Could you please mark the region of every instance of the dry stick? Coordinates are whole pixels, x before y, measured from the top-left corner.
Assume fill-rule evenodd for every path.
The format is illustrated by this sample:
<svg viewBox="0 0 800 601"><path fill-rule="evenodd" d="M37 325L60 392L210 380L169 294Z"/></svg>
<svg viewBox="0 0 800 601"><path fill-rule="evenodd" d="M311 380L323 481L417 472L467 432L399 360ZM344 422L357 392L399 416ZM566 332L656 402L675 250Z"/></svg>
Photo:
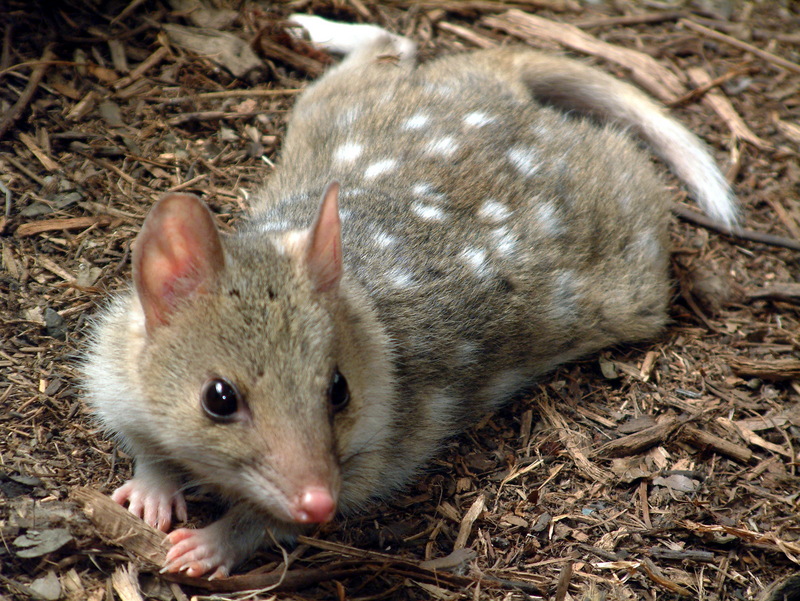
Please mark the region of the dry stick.
<svg viewBox="0 0 800 601"><path fill-rule="evenodd" d="M710 448L718 453L726 455L741 463L748 463L752 457L752 452L747 448L736 444L701 429L695 426L687 425L681 431L680 439L695 447L700 447L700 449Z"/></svg>
<svg viewBox="0 0 800 601"><path fill-rule="evenodd" d="M791 303L800 304L800 283L779 283L747 292L746 297L746 301L765 300L774 300Z"/></svg>
<svg viewBox="0 0 800 601"><path fill-rule="evenodd" d="M711 80L704 84L698 86L683 96L668 104L670 108L679 107L694 102L711 90L719 86L732 78L759 70L751 64L747 64L731 70L718 77Z"/></svg>
<svg viewBox="0 0 800 601"><path fill-rule="evenodd" d="M579 21L572 24L575 26L584 29L599 27L616 26L622 25L626 26L640 24L649 24L680 20L686 17L686 13L682 12L663 12L661 13L648 13L615 17L600 18L588 21Z"/></svg>
<svg viewBox="0 0 800 601"><path fill-rule="evenodd" d="M266 111L257 111L237 112L215 111L203 111L187 113L182 113L167 120L168 125L180 125L184 123L195 121L203 121L227 119L242 119L251 118L264 113Z"/></svg>
<svg viewBox="0 0 800 601"><path fill-rule="evenodd" d="M726 123L734 138L743 140L762 150L772 150L772 145L758 137L749 127L737 112L728 98L717 90L708 91L702 102L708 106ZM711 82L711 78L702 67L692 67L687 70L687 74L694 85L701 86Z"/></svg>
<svg viewBox="0 0 800 601"><path fill-rule="evenodd" d="M785 237L759 232L752 230L740 228L732 230L716 221L702 214L680 204L674 204L672 210L678 217L692 223L735 238L762 243L769 245L800 251L800 241Z"/></svg>
<svg viewBox="0 0 800 601"><path fill-rule="evenodd" d="M567 595L570 582L573 572L573 561L568 561L563 567L559 576L554 601L564 601Z"/></svg>
<svg viewBox="0 0 800 601"><path fill-rule="evenodd" d="M441 22L436 25L438 29L452 33L468 41L474 45L485 49L497 47L499 44L493 40L476 33L471 29L447 22Z"/></svg>
<svg viewBox="0 0 800 601"><path fill-rule="evenodd" d="M193 95L179 96L174 98L154 97L144 96L144 99L159 102L165 106L176 104L180 104L184 102L215 99L237 98L242 97L248 98L253 97L266 97L290 95L297 94L304 91L300 89L289 88L285 89L243 90L229 90L213 92L201 93Z"/></svg>
<svg viewBox="0 0 800 601"><path fill-rule="evenodd" d="M681 19L678 24L717 41L723 42L740 49L751 53L765 60L787 70L800 74L800 65L787 60L733 37L709 28L687 19Z"/></svg>
<svg viewBox="0 0 800 601"><path fill-rule="evenodd" d="M672 436L687 420L684 418L670 417L655 425L638 432L615 439L600 445L595 451L594 455L605 458L624 457L639 454L655 446L662 444Z"/></svg>
<svg viewBox="0 0 800 601"><path fill-rule="evenodd" d="M120 90L130 85L142 77L144 73L158 64L169 54L169 50L165 46L161 46L146 59L139 64L128 76L121 78L111 85L116 90Z"/></svg>
<svg viewBox="0 0 800 601"><path fill-rule="evenodd" d="M35 91L43 77L55 58L55 55L52 49L52 44L48 44L43 53L39 63L32 71L27 85L20 96L17 101L0 121L0 140L21 115L26 106L30 103Z"/></svg>
<svg viewBox="0 0 800 601"><path fill-rule="evenodd" d="M2 51L0 54L0 69L4 70L10 66L12 58L11 51L11 39L14 26L8 23L3 34Z"/></svg>

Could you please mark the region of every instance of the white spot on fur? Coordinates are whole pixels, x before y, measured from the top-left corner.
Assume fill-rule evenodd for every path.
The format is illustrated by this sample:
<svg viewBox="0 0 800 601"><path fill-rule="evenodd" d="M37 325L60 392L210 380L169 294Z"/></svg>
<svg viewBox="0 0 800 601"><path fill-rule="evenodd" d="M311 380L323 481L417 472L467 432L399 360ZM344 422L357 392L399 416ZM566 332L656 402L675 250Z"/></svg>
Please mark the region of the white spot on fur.
<svg viewBox="0 0 800 601"><path fill-rule="evenodd" d="M378 246L382 248L385 248L393 244L398 240L393 236L385 232L379 232L373 235L373 239Z"/></svg>
<svg viewBox="0 0 800 601"><path fill-rule="evenodd" d="M395 159L385 159L380 161L373 163L365 169L364 176L367 179L371 179L378 176L392 171L397 167L398 161Z"/></svg>
<svg viewBox="0 0 800 601"><path fill-rule="evenodd" d="M435 191L432 185L427 183L421 183L415 184L412 188L412 192L416 195L421 196L425 196L427 199L437 201L442 201L447 197L443 194Z"/></svg>
<svg viewBox="0 0 800 601"><path fill-rule="evenodd" d="M539 205L536 210L536 218L538 223L547 234L554 235L560 235L563 231L563 227L561 221L556 214L555 206L550 202L546 202Z"/></svg>
<svg viewBox="0 0 800 601"><path fill-rule="evenodd" d="M461 255L468 265L481 277L486 276L490 270L487 261L487 254L486 250L470 247L463 251L462 255Z"/></svg>
<svg viewBox="0 0 800 601"><path fill-rule="evenodd" d="M506 220L511 214L510 209L505 205L493 199L487 199L478 211L478 216L481 218L494 223L498 223Z"/></svg>
<svg viewBox="0 0 800 601"><path fill-rule="evenodd" d="M420 218L431 221L443 221L445 217L444 211L440 208L416 202L412 204L412 209Z"/></svg>
<svg viewBox="0 0 800 601"><path fill-rule="evenodd" d="M365 189L356 187L357 188L347 188L340 191L340 197L347 198L356 197L365 193Z"/></svg>
<svg viewBox="0 0 800 601"><path fill-rule="evenodd" d="M555 319L576 318L578 312L577 301L580 295L579 287L580 281L575 271L570 269L559 272L554 281L552 304Z"/></svg>
<svg viewBox="0 0 800 601"><path fill-rule="evenodd" d="M516 147L509 150L506 154L507 158L520 173L526 177L530 177L538 171L539 165L537 161L539 155L534 148L524 148Z"/></svg>
<svg viewBox="0 0 800 601"><path fill-rule="evenodd" d="M361 144L353 143L346 143L339 146L334 152L334 159L340 162L350 163L356 160L363 152L363 147Z"/></svg>
<svg viewBox="0 0 800 601"><path fill-rule="evenodd" d="M506 226L502 226L492 230L491 234L496 243L496 251L500 256L507 257L515 252L517 245L517 239L509 230Z"/></svg>
<svg viewBox="0 0 800 601"><path fill-rule="evenodd" d="M476 111L468 114L464 117L463 121L467 126L476 127L481 127L490 123L494 122L497 118L489 116L485 113L481 111Z"/></svg>
<svg viewBox="0 0 800 601"><path fill-rule="evenodd" d="M403 289L411 286L414 282L413 274L409 271L403 268L395 267L388 272L387 276L389 280L394 287Z"/></svg>
<svg viewBox="0 0 800 601"><path fill-rule="evenodd" d="M535 134L540 137L548 137L550 134L550 129L545 126L540 124L536 124L531 127L531 131Z"/></svg>
<svg viewBox="0 0 800 601"><path fill-rule="evenodd" d="M640 260L651 261L658 259L664 251L654 231L650 229L646 229L636 234L635 239L626 249L626 257L628 261Z"/></svg>
<svg viewBox="0 0 800 601"><path fill-rule="evenodd" d="M476 343L469 341L458 343L455 354L456 358L459 364L468 364L476 362L479 347Z"/></svg>
<svg viewBox="0 0 800 601"><path fill-rule="evenodd" d="M442 96L448 97L454 94L455 90L452 86L439 84L427 83L425 86L425 90L430 93L435 94Z"/></svg>
<svg viewBox="0 0 800 601"><path fill-rule="evenodd" d="M427 151L432 154L442 155L448 157L452 156L458 149L459 145L453 137L447 136L449 137L444 137L429 143L427 147Z"/></svg>
<svg viewBox="0 0 800 601"><path fill-rule="evenodd" d="M437 441L440 436L446 433L449 429L446 425L451 421L452 411L453 407L459 403L459 398L440 390L431 393L428 398L428 410L427 415L428 421L427 428L434 428L440 432L437 435Z"/></svg>
<svg viewBox="0 0 800 601"><path fill-rule="evenodd" d="M403 129L420 129L426 126L430 122L430 118L427 114L421 113L416 113L405 121L403 125Z"/></svg>
<svg viewBox="0 0 800 601"><path fill-rule="evenodd" d="M527 371L521 368L513 369L504 370L491 377L482 392L485 397L492 405L496 406L505 402L515 393L519 391L532 380Z"/></svg>

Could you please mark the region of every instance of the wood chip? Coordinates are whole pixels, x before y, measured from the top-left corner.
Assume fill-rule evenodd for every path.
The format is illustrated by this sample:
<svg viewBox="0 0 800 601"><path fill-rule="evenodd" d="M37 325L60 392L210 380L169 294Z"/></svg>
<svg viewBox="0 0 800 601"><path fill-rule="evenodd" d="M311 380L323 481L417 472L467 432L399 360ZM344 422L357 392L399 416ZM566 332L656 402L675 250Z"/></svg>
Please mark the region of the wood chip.
<svg viewBox="0 0 800 601"><path fill-rule="evenodd" d="M474 522L478 519L485 508L485 496L480 493L462 519L457 537L454 544L454 551L465 547L468 539L471 533Z"/></svg>
<svg viewBox="0 0 800 601"><path fill-rule="evenodd" d="M18 137L23 143L48 171L56 171L60 170L60 166L57 162L50 158L31 136L23 132L19 132Z"/></svg>

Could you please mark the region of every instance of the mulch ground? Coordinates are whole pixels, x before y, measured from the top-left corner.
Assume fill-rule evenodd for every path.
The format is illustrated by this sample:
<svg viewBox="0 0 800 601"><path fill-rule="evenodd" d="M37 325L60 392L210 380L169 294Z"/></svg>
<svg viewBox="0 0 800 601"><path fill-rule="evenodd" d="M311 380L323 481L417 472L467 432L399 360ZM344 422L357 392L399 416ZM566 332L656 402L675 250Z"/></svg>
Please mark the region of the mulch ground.
<svg viewBox="0 0 800 601"><path fill-rule="evenodd" d="M0 599L185 599L196 594L238 599L236 591L267 587L251 599L799 599L795 575L800 558L798 451L800 435L800 8L795 2L579 2L575 0L390 1L328 0L264 3L179 0L33 2L6 0L1 4L0 95L0 328ZM231 579L212 582L167 579L156 574L161 540L91 491L110 492L131 474L131 462L97 431L76 390L75 367L90 316L130 276L130 246L150 205L168 189L201 194L222 221L235 225L246 205L245 194L271 171L294 97L331 59L288 37L282 19L297 10L342 20L378 23L418 40L424 56L517 42L572 54L646 88L710 144L744 205L743 232L732 235L712 229L691 213L684 190L671 179L678 215L671 226L675 283L670 327L653 343L617 348L557 370L529 394L449 443L421 480L398 498L361 516L326 526L290 550L260 552Z"/></svg>

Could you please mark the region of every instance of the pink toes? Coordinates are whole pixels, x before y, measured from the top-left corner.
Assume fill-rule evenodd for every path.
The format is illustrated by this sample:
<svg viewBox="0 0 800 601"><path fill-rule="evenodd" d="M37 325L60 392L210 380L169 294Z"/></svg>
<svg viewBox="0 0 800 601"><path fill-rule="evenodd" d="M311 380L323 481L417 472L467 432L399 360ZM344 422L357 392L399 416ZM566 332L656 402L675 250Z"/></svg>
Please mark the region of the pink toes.
<svg viewBox="0 0 800 601"><path fill-rule="evenodd" d="M141 518L151 526L165 532L169 530L172 524L173 512L178 521L185 521L187 517L186 503L182 494L173 486L160 486L145 482L134 477L114 492L110 498L121 505L128 504L128 508L131 513Z"/></svg>
<svg viewBox="0 0 800 601"><path fill-rule="evenodd" d="M170 533L167 538L173 545L167 553L166 563L161 572L183 572L192 577L198 577L213 571L211 579L228 577L234 559L223 552L224 545L220 539L214 526L197 530L182 528Z"/></svg>

